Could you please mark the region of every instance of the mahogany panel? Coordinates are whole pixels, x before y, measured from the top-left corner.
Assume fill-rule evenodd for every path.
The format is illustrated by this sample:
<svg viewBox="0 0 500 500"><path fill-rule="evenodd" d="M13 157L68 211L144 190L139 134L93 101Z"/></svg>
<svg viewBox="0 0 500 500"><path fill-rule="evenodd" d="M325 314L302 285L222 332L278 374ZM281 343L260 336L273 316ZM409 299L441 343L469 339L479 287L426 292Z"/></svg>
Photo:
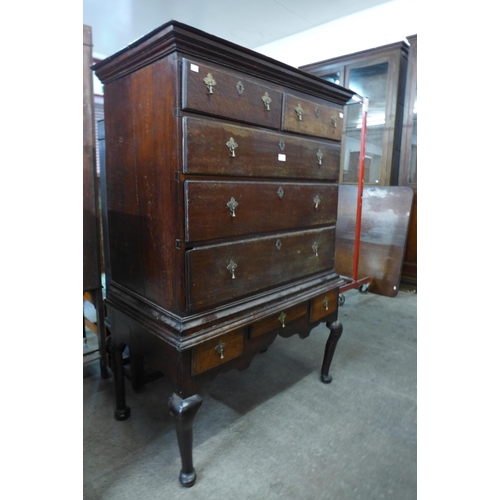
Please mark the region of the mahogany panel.
<svg viewBox="0 0 500 500"><path fill-rule="evenodd" d="M371 277L368 291L387 296L394 296L398 293L408 231L413 195L413 190L408 187L365 186L363 190L363 198L358 277ZM335 255L337 272L342 276L352 277L357 196L357 186L339 185L338 219L337 226L336 251Z"/></svg>
<svg viewBox="0 0 500 500"><path fill-rule="evenodd" d="M266 126L271 128L278 129L281 123L281 108L282 94L280 90L243 73L228 70L216 65L194 60L183 59L183 79L182 108L237 120ZM212 84L211 93L205 81L208 77ZM267 107L263 99L269 102Z"/></svg>
<svg viewBox="0 0 500 500"><path fill-rule="evenodd" d="M335 228L329 227L316 230L310 230L298 233L288 233L192 249L186 253L188 275L187 279L188 304L190 311L196 311L247 296L253 293L271 288L313 274L332 269L334 256ZM236 264L233 273L228 267L232 262ZM317 251L313 248L317 245Z"/></svg>
<svg viewBox="0 0 500 500"><path fill-rule="evenodd" d="M201 174L220 175L300 178L338 181L340 160L340 143L294 136L289 134L241 126L217 120L183 117L184 140L183 172L191 174ZM233 157L227 144L231 137L237 145Z"/></svg>
<svg viewBox="0 0 500 500"><path fill-rule="evenodd" d="M336 140L340 141L342 137L343 121L343 110L325 101L307 99L291 94L285 92L284 97L283 128L284 130Z"/></svg>
<svg viewBox="0 0 500 500"><path fill-rule="evenodd" d="M186 224L186 241L195 241L282 230L291 230L322 225L335 224L338 193L338 184L253 182L211 181L197 181L187 180L184 184L185 190Z"/></svg>

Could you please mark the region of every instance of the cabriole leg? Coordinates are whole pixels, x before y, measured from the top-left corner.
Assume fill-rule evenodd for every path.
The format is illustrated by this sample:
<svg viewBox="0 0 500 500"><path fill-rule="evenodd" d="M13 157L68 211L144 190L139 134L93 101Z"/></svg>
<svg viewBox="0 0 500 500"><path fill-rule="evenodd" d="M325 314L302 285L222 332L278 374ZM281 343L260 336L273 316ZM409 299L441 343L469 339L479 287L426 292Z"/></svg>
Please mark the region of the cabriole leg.
<svg viewBox="0 0 500 500"><path fill-rule="evenodd" d="M333 380L329 373L330 367L337 344L341 336L343 331L343 327L340 321L336 321L332 323L327 323L327 327L330 329L330 334L328 339L326 343L324 357L322 366L321 371L321 381L325 383L329 383Z"/></svg>
<svg viewBox="0 0 500 500"><path fill-rule="evenodd" d="M182 466L179 478L182 485L186 487L192 487L196 480L196 473L193 464L192 456L193 446L193 432L192 428L194 419L198 410L202 403L202 398L196 394L190 397L183 399L175 393L170 396L168 404L170 413L175 419L178 444L180 452Z"/></svg>

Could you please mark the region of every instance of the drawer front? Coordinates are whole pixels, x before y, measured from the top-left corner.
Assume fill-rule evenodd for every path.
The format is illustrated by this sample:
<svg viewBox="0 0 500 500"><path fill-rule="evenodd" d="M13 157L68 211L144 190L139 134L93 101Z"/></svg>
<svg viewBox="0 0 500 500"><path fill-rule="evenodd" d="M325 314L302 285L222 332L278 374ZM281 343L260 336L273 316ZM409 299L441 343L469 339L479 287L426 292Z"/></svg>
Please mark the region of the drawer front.
<svg viewBox="0 0 500 500"><path fill-rule="evenodd" d="M337 183L339 176L340 154L340 144L319 140L297 137L290 135L235 125L215 120L183 117L184 146L183 167L184 173L219 175L264 177L280 177L331 180Z"/></svg>
<svg viewBox="0 0 500 500"><path fill-rule="evenodd" d="M330 103L323 101L319 103L289 94L285 94L284 99L284 112L283 129L287 131L327 138L340 141L342 137L343 117L343 110Z"/></svg>
<svg viewBox="0 0 500 500"><path fill-rule="evenodd" d="M244 332L244 328L233 332L229 333L215 339L210 340L198 346L193 349L192 366L192 374L196 375L223 364L240 356L243 352Z"/></svg>
<svg viewBox="0 0 500 500"><path fill-rule="evenodd" d="M186 252L188 308L191 312L233 301L243 297L317 273L333 269L334 253L335 226L319 229L244 240L236 242L191 249Z"/></svg>
<svg viewBox="0 0 500 500"><path fill-rule="evenodd" d="M185 241L198 241L274 231L292 230L300 228L307 228L322 225L332 225L336 223L338 188L337 184L250 182L214 181L193 181L189 180L184 183L185 194L186 232Z"/></svg>
<svg viewBox="0 0 500 500"><path fill-rule="evenodd" d="M310 322L313 323L336 312L338 308L339 289L337 288L312 299L311 303L310 318Z"/></svg>
<svg viewBox="0 0 500 500"><path fill-rule="evenodd" d="M271 316L256 322L252 325L251 333L251 337L254 338L264 334L268 332L283 329L284 332L287 326L295 320L306 315L308 310L307 303L303 303L283 310Z"/></svg>
<svg viewBox="0 0 500 500"><path fill-rule="evenodd" d="M205 113L220 117L224 117L277 129L280 129L282 109L282 91L267 83L238 72L234 72L216 65L211 65L194 61L183 59L182 108L186 110Z"/></svg>

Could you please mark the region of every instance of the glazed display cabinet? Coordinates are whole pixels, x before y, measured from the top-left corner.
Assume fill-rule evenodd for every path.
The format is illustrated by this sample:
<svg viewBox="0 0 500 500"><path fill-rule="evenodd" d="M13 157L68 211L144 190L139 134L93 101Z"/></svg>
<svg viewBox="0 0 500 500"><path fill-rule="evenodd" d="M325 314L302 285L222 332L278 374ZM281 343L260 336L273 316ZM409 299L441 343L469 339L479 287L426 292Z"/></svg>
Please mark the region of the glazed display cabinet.
<svg viewBox="0 0 500 500"><path fill-rule="evenodd" d="M369 98L369 106L367 126L364 184L369 185L398 185L399 166L400 162L406 76L408 57L408 44L404 41L380 47L326 60L303 66L300 69L333 83L352 89L357 95ZM346 108L346 118L344 122L341 161L340 182L346 184L357 183L359 162L362 110L361 104L349 104Z"/></svg>

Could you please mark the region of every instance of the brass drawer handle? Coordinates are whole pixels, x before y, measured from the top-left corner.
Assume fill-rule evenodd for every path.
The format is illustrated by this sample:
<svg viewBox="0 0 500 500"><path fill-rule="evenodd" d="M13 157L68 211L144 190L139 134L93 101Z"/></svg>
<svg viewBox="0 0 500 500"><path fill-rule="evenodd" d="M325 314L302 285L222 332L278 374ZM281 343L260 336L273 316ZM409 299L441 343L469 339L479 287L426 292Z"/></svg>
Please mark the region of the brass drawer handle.
<svg viewBox="0 0 500 500"><path fill-rule="evenodd" d="M226 346L226 343L221 341L219 341L219 342L215 348L215 351L219 354L220 358L220 359L224 359L224 350Z"/></svg>
<svg viewBox="0 0 500 500"><path fill-rule="evenodd" d="M265 92L263 96L261 98L264 104L267 111L270 111L270 104L272 101L272 100L269 95L268 92Z"/></svg>
<svg viewBox="0 0 500 500"><path fill-rule="evenodd" d="M334 128L337 128L337 117L334 115L332 115L331 118Z"/></svg>
<svg viewBox="0 0 500 500"><path fill-rule="evenodd" d="M235 150L238 146L233 137L229 137L231 138L226 142L226 146L229 148L231 157L235 157Z"/></svg>
<svg viewBox="0 0 500 500"><path fill-rule="evenodd" d="M318 247L319 249L317 242L314 242L312 246L312 249L314 253L315 257L318 257Z"/></svg>
<svg viewBox="0 0 500 500"><path fill-rule="evenodd" d="M278 320L281 324L283 329L285 326L285 321L286 315L284 311L283 310L278 318Z"/></svg>
<svg viewBox="0 0 500 500"><path fill-rule="evenodd" d="M323 154L321 150L322 149L318 149L316 156L318 160L318 165L321 166L322 164Z"/></svg>
<svg viewBox="0 0 500 500"><path fill-rule="evenodd" d="M237 264L232 260L231 259L227 267L227 268L231 274L231 278L234 279L235 279L235 274L234 274L236 267L237 269Z"/></svg>
<svg viewBox="0 0 500 500"><path fill-rule="evenodd" d="M238 202L233 198L235 197L231 197L231 198L227 204L227 206L229 209L232 217L235 217L235 210L238 205Z"/></svg>
<svg viewBox="0 0 500 500"><path fill-rule="evenodd" d="M213 77L211 73L208 73L204 80L203 80L208 90L209 95L210 94L213 94L213 87L217 84Z"/></svg>
<svg viewBox="0 0 500 500"><path fill-rule="evenodd" d="M326 311L328 311L328 298L326 295L323 301L323 305Z"/></svg>
<svg viewBox="0 0 500 500"><path fill-rule="evenodd" d="M317 209L318 209L318 207L321 201L321 197L320 199L319 195L316 195L313 199L313 200L315 204L314 208Z"/></svg>
<svg viewBox="0 0 500 500"><path fill-rule="evenodd" d="M297 114L299 122L300 121L302 121L302 118L303 110L300 104L300 102L295 109L295 110Z"/></svg>

